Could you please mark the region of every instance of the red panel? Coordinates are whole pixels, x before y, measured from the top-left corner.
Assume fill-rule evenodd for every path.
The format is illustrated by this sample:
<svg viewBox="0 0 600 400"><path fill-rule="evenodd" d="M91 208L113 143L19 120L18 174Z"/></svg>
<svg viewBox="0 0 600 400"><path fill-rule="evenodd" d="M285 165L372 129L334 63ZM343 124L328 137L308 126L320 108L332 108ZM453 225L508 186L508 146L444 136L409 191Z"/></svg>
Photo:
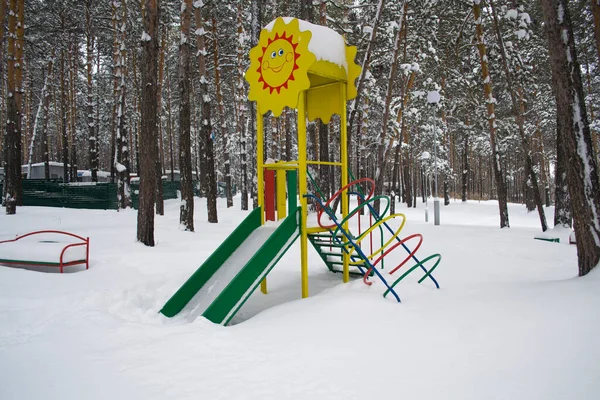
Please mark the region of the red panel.
<svg viewBox="0 0 600 400"><path fill-rule="evenodd" d="M265 200L264 198L265 218L266 221L275 221L275 171L265 169L264 173L264 177L265 183L264 188Z"/></svg>

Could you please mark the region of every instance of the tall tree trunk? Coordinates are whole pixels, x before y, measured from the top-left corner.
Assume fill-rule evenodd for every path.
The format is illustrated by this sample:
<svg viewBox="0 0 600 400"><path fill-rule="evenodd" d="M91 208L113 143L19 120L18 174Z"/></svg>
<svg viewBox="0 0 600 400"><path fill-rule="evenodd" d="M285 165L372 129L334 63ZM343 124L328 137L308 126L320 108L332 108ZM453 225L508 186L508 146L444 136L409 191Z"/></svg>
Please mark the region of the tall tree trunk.
<svg viewBox="0 0 600 400"><path fill-rule="evenodd" d="M44 163L44 174L45 180L50 180L50 168L49 163L50 159L49 154L48 129L48 124L50 104L52 98L50 85L53 92L54 70L53 66L55 61L55 49L53 48L50 62L48 68L48 86L43 96L43 102L42 133L42 159Z"/></svg>
<svg viewBox="0 0 600 400"><path fill-rule="evenodd" d="M587 93L589 98L588 105L590 115L589 119L592 123L595 119L594 105L592 93L593 93L592 84L592 80L590 72L590 67L589 60L586 59L586 71ZM598 148L598 136L596 130L591 130L593 150L598 163L598 157L599 153ZM591 125L589 129L592 129Z"/></svg>
<svg viewBox="0 0 600 400"><path fill-rule="evenodd" d="M361 66L361 72L357 88L357 95L350 105L350 114L348 120L348 151L351 155L352 134L354 122L356 116L357 110L360 106L361 95L364 89L364 84L367 70L369 69L370 62L375 41L379 25L382 18L385 0L379 0L374 21L372 27L370 37L367 43L367 48ZM359 124L362 122L359 116Z"/></svg>
<svg viewBox="0 0 600 400"><path fill-rule="evenodd" d="M61 74L60 78L61 92L61 97L60 112L61 116L62 148L63 172L63 183L69 183L69 159L67 127L67 90L65 80L65 50L63 50L61 54Z"/></svg>
<svg viewBox="0 0 600 400"><path fill-rule="evenodd" d="M86 0L85 7L86 33L86 45L87 89L87 109L88 131L88 143L89 149L88 151L92 182L98 182L98 151L97 140L95 131L94 110L93 83L93 54L94 40L91 15L92 0Z"/></svg>
<svg viewBox="0 0 600 400"><path fill-rule="evenodd" d="M181 182L180 225L184 230L194 232L194 227L193 215L194 213L194 201L192 177L190 128L191 127L190 100L190 32L192 0L183 0L181 8L181 37L179 47L179 92L180 96L179 119L179 163Z"/></svg>
<svg viewBox="0 0 600 400"><path fill-rule="evenodd" d="M173 129L172 104L171 87L170 70L168 65L166 69L167 77L166 79L167 91L167 138L169 146L169 157L170 171L169 173L171 182L175 181L175 164L174 160L173 137Z"/></svg>
<svg viewBox="0 0 600 400"><path fill-rule="evenodd" d="M141 43L142 53L141 76L141 96L142 100L141 107L140 158L141 169L145 172L140 175L139 204L137 223L137 240L148 246L154 246L154 208L157 180L153 172L157 166L158 152L158 145L156 135L160 114L157 75L158 64L159 32L158 26L160 9L159 0L145 0L145 4L142 21L144 34Z"/></svg>
<svg viewBox="0 0 600 400"><path fill-rule="evenodd" d="M493 16L493 22L500 49L500 53L502 60L503 68L513 109L521 143L525 158L525 166L532 192L534 204L537 209L542 231L546 231L548 228L538 183L538 179L534 167L531 154L531 150L528 138L525 132L524 124L525 120L525 101L522 87L515 87L509 67L503 38L500 29L493 0L489 0Z"/></svg>
<svg viewBox="0 0 600 400"><path fill-rule="evenodd" d="M135 131L130 134L130 149L133 149L135 162L135 172L140 176L142 172L140 169L140 161L139 138L141 127L141 123L140 119L141 113L141 106L140 89L138 79L137 51L132 51L132 70L134 91L132 116L134 116L134 123ZM153 170L150 172L145 172L154 174Z"/></svg>
<svg viewBox="0 0 600 400"><path fill-rule="evenodd" d="M164 215L163 184L162 178L164 171L164 165L165 161L164 154L163 126L161 118L162 114L162 98L164 71L164 63L167 39L167 31L165 22L161 22L162 26L162 33L159 51L158 71L157 90L157 137L158 155L155 161L155 184L156 190L155 194L156 210L156 214L160 215Z"/></svg>
<svg viewBox="0 0 600 400"><path fill-rule="evenodd" d="M217 29L217 20L215 15L213 13L212 20L212 31L214 47L213 55L215 75L215 84L220 126L220 132L222 140L223 157L224 165L226 189L226 200L228 208L233 206L230 164L230 158L228 144L228 131L225 118L224 104L223 100L221 78L221 70L219 56L219 41Z"/></svg>
<svg viewBox="0 0 600 400"><path fill-rule="evenodd" d="M77 93L76 82L76 78L78 74L77 68L79 57L78 49L75 38L71 36L71 42L69 54L69 130L70 134L69 137L71 148L71 156L70 179L73 183L77 181L77 172L78 168L77 157L77 141L78 137L76 129L77 106L77 101L76 97Z"/></svg>
<svg viewBox="0 0 600 400"><path fill-rule="evenodd" d="M390 200L390 214L395 214L396 196L399 192L398 187L398 180L400 165L400 156L401 144L397 143L395 147L394 158L394 162L393 166L391 183Z"/></svg>
<svg viewBox="0 0 600 400"><path fill-rule="evenodd" d="M121 25L119 28L120 36L118 36L119 44L119 73L118 77L119 81L119 99L117 105L117 120L116 145L116 151L114 155L114 162L117 173L117 196L120 209L128 208L131 204L130 187L130 178L129 174L130 170L129 150L127 134L126 113L126 78L127 74L126 55L126 48L125 44L126 40L127 6L125 0L121 3L122 11Z"/></svg>
<svg viewBox="0 0 600 400"><path fill-rule="evenodd" d="M23 85L24 55L24 46L25 42L24 35L24 0L17 0L17 9L18 9L16 30L15 53L16 60L15 63L15 97L18 117L16 122L17 124L18 136L17 149L19 164L18 168L19 172L17 179L16 193L17 193L16 201L18 206L22 206L23 202L23 193L21 173L21 167L23 156L22 141L20 140L23 135L22 130L23 121L25 114L23 111L23 96L24 92Z"/></svg>
<svg viewBox="0 0 600 400"><path fill-rule="evenodd" d="M44 145L43 152L45 153L44 160L47 160L47 131L44 133L46 127L47 117L50 99L49 88L53 78L53 68L54 58L52 57L48 63L47 71L39 102L33 126L31 142L29 146L28 167L28 178L30 178L36 140L36 136L40 119L42 119L43 130L42 139ZM46 179L49 179L49 171Z"/></svg>
<svg viewBox="0 0 600 400"><path fill-rule="evenodd" d="M251 119L250 123L252 152L251 172L251 195L253 202L253 208L258 208L257 180L256 147L256 133L257 129L256 120L256 111L254 102L249 102L249 114ZM251 48L258 44L260 30L262 26L263 0L252 0L251 7ZM304 0L301 4L301 11L301 18L307 20L313 16L305 14L313 11L309 8L307 8L308 3Z"/></svg>
<svg viewBox="0 0 600 400"><path fill-rule="evenodd" d="M568 158L565 146L566 137L570 134L570 130L565 124L563 115L569 112L568 104L561 102L557 102L557 107L556 154L555 189L555 202L554 225L559 226L571 227L573 217L567 177L567 170ZM553 85L556 87L559 83L555 81L559 77L553 73Z"/></svg>
<svg viewBox="0 0 600 400"><path fill-rule="evenodd" d="M583 86L580 67L578 62L570 14L567 0L541 0L549 46L551 64L557 104L561 104L570 111L558 116L563 119L566 134L563 141L568 159L567 166L567 176L570 196L572 201L578 257L579 276L585 275L600 262L600 188L596 161L592 151L591 136L585 105Z"/></svg>
<svg viewBox="0 0 600 400"><path fill-rule="evenodd" d="M111 182L115 183L116 175L116 171L114 159L116 152L116 138L118 121L117 120L118 98L120 66L119 36L120 28L119 24L120 20L119 8L120 3L113 1L111 5L112 15L111 21L112 29L114 33L113 37L112 54L113 78L113 102L111 116L111 133L110 166L110 170Z"/></svg>
<svg viewBox="0 0 600 400"><path fill-rule="evenodd" d="M594 34L596 43L596 47L599 61L600 61L600 1L596 0L590 0L591 7L594 21Z"/></svg>
<svg viewBox="0 0 600 400"><path fill-rule="evenodd" d="M4 104L6 101L4 79L4 27L0 30L0 93L2 98L0 100L0 121L5 121L4 116ZM0 126L0 159L2 162L1 164L6 172L7 171L6 142L7 135L5 133L5 127ZM6 7L7 5L6 0L0 0L0 26L5 27L6 13ZM6 191L6 185L3 185L0 195L0 204L5 207Z"/></svg>
<svg viewBox="0 0 600 400"><path fill-rule="evenodd" d="M100 85L96 85L96 100L95 131L95 135L98 139L100 132L100 99ZM100 164L101 157L100 156L100 146L98 140L96 140L96 157L97 159L96 164L100 170L101 167ZM101 59L99 50L96 56L96 71L101 71L101 65L100 61Z"/></svg>
<svg viewBox="0 0 600 400"><path fill-rule="evenodd" d="M385 177L389 157L389 153L393 145L393 141L388 135L388 125L390 114L391 101L393 95L394 79L396 75L399 58L400 48L400 43L403 36L403 25L405 17L405 1L401 7L402 11L397 21L398 25L394 46L391 65L388 78L386 96L384 104L384 112L382 120L382 130L379 136L377 151L377 160L378 164L375 177L376 184L375 188L376 194L380 194L384 192L384 187ZM375 201L375 209L379 212L379 201Z"/></svg>
<svg viewBox="0 0 600 400"><path fill-rule="evenodd" d="M213 223L217 223L218 219L216 203L217 186L215 171L213 145L213 141L211 137L212 132L211 111L211 101L208 86L206 59L205 31L203 27L203 19L201 13L201 2L198 3L194 11L196 27L196 37L198 53L198 63L200 78L200 86L203 101L202 104L202 122L201 135L204 147L206 161L207 197L207 204L208 222Z"/></svg>
<svg viewBox="0 0 600 400"><path fill-rule="evenodd" d="M247 118L244 114L243 109L243 105L246 100L244 94L244 55L245 34L243 20L243 4L242 0L237 0L237 13L236 17L237 25L237 69L236 98L236 126L237 134L240 139L240 171L241 177L240 181L241 191L241 210L248 210L248 182L247 159L247 128Z"/></svg>
<svg viewBox="0 0 600 400"><path fill-rule="evenodd" d="M487 105L488 121L492 154L492 164L495 181L499 207L500 219L500 228L510 227L508 213L506 184L504 180L504 174L502 169L496 136L495 101L493 96L491 78L488 65L488 59L483 30L481 11L481 6L479 1L473 1L473 11L476 28L477 47L479 52L482 74L485 101Z"/></svg>
<svg viewBox="0 0 600 400"><path fill-rule="evenodd" d="M403 163L401 175L404 175L404 200L409 208L414 205L416 208L416 202L413 202L412 190L412 178L413 174L410 173L411 156L412 152L410 131L407 127L406 120L404 116L404 110L406 110L410 98L409 94L416 80L416 71L412 70L408 79L402 86L401 91L402 102L396 117L396 121L401 127L400 131L396 138L398 141L404 145L400 155ZM408 28L408 22L406 18L408 11L408 4L404 3L404 18L402 26L404 33L403 63L405 63L407 58L407 51L408 43L406 39Z"/></svg>
<svg viewBox="0 0 600 400"><path fill-rule="evenodd" d="M11 215L16 214L17 198L21 175L21 157L19 151L19 146L21 140L19 126L19 112L16 97L16 74L15 70L16 56L17 4L17 0L10 0L8 11L8 35L7 58L7 97L6 101L7 109L7 115L5 147L5 179L6 195L5 200L6 210L6 214Z"/></svg>

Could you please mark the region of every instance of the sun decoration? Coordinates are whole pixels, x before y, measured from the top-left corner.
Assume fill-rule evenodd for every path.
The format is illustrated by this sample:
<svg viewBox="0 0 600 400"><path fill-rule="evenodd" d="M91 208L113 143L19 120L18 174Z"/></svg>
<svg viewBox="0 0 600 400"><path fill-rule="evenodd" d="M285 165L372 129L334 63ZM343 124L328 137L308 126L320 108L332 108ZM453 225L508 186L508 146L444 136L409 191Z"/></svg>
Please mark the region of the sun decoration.
<svg viewBox="0 0 600 400"><path fill-rule="evenodd" d="M275 116L279 116L285 106L292 108L297 106L299 92L309 88L308 68L315 62L316 58L307 48L312 35L310 31L300 31L298 19L292 19L287 25L282 18L278 18L270 31L265 29L261 31L258 45L250 50L250 66L245 76L250 85L249 99L257 102L261 113L271 110Z"/></svg>

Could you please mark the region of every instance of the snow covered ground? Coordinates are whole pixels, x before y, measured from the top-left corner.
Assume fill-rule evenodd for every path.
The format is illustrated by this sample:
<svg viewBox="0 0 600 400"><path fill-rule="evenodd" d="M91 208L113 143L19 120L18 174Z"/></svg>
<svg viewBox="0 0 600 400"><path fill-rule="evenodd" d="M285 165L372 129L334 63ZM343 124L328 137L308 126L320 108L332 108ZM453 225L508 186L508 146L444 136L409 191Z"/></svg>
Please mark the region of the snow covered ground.
<svg viewBox="0 0 600 400"><path fill-rule="evenodd" d="M434 274L442 286L439 291L428 281L417 285L418 275L411 275L397 287L402 303L383 298L379 281L368 287L359 280L343 285L340 274L329 273L314 251L310 249L310 298L300 300L299 244L294 245L268 277L269 295L255 293L228 327L217 326L188 310L169 320L157 311L245 216L237 198L233 210L219 203L219 225L207 224L205 201L196 200L196 233L179 231L178 200L166 201L166 216L156 218L157 247L149 248L135 242L136 212L93 211L34 207L19 208L17 216L0 215L0 240L34 230L61 229L91 238L91 269L59 274L0 266L0 400L21 399L371 399L384 398L425 399L599 399L600 387L600 267L584 278L577 278L576 249L568 244L568 231L559 232L560 244L532 239L540 231L537 213L527 213L523 205L509 205L511 229L499 230L496 202L454 202L441 210L441 226L425 223L422 203L415 209L399 208L409 217L402 236L419 231L425 239L418 256L441 253L444 259ZM553 209L547 209L548 221L552 221Z"/></svg>

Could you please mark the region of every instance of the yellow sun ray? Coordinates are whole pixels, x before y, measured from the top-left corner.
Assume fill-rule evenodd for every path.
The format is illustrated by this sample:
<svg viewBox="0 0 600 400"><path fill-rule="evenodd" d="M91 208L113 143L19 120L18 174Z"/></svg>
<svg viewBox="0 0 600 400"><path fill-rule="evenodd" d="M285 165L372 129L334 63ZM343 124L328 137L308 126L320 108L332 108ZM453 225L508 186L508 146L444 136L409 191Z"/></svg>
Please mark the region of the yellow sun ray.
<svg viewBox="0 0 600 400"><path fill-rule="evenodd" d="M277 18L271 32L265 29L261 31L258 45L250 50L250 66L246 73L245 78L250 83L249 99L257 102L262 115L270 109L275 116L280 115L284 107L296 108L299 93L309 88L308 68L315 62L315 57L308 49L308 44L311 38L311 31L300 32L298 20L294 19L287 24L282 18Z"/></svg>

